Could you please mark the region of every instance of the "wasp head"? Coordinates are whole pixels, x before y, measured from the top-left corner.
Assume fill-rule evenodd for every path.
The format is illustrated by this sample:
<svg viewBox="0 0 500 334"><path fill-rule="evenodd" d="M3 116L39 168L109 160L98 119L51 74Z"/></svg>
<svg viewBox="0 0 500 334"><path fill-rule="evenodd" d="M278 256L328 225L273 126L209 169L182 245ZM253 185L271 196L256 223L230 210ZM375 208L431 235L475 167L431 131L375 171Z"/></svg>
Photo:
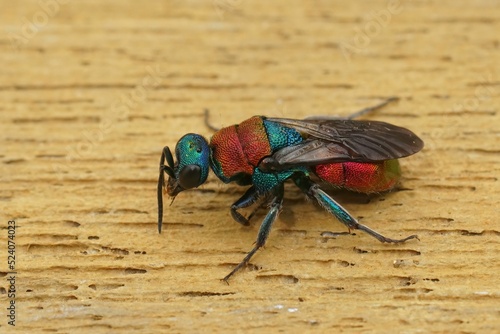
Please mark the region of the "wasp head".
<svg viewBox="0 0 500 334"><path fill-rule="evenodd" d="M163 204L163 188L165 187L164 172L169 176L166 186L167 194L174 198L182 191L200 186L206 181L209 169L210 149L208 144L205 138L197 134L186 134L180 139L176 145L175 151L176 161L174 159L168 146L163 149L160 164L160 172L158 184L158 206L159 220L158 227L161 231ZM167 163L165 166L165 159Z"/></svg>

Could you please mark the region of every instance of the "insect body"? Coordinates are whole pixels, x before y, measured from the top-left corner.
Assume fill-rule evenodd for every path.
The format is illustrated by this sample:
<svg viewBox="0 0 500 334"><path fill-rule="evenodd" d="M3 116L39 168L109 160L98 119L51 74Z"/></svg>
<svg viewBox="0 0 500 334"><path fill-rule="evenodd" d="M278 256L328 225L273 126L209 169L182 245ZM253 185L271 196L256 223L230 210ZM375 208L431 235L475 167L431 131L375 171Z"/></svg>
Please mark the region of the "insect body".
<svg viewBox="0 0 500 334"><path fill-rule="evenodd" d="M175 149L176 162L168 146L164 148L161 156L158 186L158 203L159 209L158 228L161 232L163 209L163 190L165 186L164 173L169 176L166 186L168 195L174 198L182 191L200 186L206 181L210 169L225 183L233 182L249 187L243 196L231 205L230 211L234 220L247 226L253 213L247 218L237 211L250 206L262 198L269 207L269 211L262 221L254 248L250 251L239 265L224 278L226 282L234 273L247 264L256 251L265 244L271 228L282 206L285 180L290 179L309 197L317 202L350 229L356 229L364 231L382 242L397 243L416 238L412 235L402 239L391 239L361 224L310 178L313 174L323 181L338 187L365 193L381 192L392 189L400 178L398 159L418 152L423 146L422 140L409 130L383 122L346 119L333 119L321 118L301 120L255 116L237 125L222 128L214 134L209 142L202 136L190 133L180 138ZM388 101L365 111L370 111L388 103Z"/></svg>

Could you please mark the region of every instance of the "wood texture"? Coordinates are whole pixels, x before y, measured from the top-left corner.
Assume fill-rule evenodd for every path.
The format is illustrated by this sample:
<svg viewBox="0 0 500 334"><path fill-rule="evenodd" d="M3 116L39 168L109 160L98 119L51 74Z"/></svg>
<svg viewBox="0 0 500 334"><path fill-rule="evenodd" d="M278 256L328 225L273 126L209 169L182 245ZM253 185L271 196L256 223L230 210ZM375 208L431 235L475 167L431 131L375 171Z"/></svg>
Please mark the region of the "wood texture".
<svg viewBox="0 0 500 334"><path fill-rule="evenodd" d="M0 121L2 144L0 155L1 236L0 333L15 331L7 322L7 221L16 220L17 263L16 330L59 333L164 332L317 332L494 333L500 329L499 203L500 199L500 56L499 52L500 8L498 1L250 1L238 0L188 1L44 1L8 2L0 12L2 31L0 38ZM253 245L262 214L249 229L232 222L228 207L245 189L219 183L212 174L204 187L179 195L172 207L166 203L164 234L157 234L156 185L159 159L163 145L173 147L182 134L193 132L211 136L203 121L203 108L211 108L211 122L219 127L240 122L255 114L297 118L321 114L348 114L394 95L401 100L368 118L382 120L413 129L427 144L421 153L401 161L404 175L399 191L371 198L340 193L338 200L364 223L392 238L417 233L421 240L398 245L385 245L362 233L325 240L319 235L324 230L345 231L343 226L304 198L293 186L287 187L285 206L265 248L226 285L220 281Z"/></svg>

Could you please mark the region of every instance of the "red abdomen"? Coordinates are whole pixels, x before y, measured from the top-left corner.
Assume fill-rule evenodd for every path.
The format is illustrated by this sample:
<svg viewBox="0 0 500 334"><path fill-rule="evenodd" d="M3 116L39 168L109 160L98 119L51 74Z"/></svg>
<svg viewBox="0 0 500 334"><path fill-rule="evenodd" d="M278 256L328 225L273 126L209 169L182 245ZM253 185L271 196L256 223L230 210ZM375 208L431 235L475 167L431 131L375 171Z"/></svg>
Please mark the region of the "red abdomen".
<svg viewBox="0 0 500 334"><path fill-rule="evenodd" d="M314 166L312 169L319 178L335 186L341 187L350 190L365 193L382 192L392 189L397 183L401 174L398 160L389 160L385 161L368 163L353 162L333 163Z"/></svg>

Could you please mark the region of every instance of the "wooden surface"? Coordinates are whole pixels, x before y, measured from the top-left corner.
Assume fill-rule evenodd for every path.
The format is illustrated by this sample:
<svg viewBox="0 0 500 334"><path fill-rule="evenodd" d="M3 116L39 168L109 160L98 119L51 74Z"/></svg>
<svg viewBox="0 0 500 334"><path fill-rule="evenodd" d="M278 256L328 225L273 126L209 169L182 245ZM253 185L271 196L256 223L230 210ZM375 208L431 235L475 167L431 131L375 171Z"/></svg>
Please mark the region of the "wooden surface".
<svg viewBox="0 0 500 334"><path fill-rule="evenodd" d="M0 11L2 31L0 38L1 216L0 332L104 333L127 332L319 332L492 333L500 329L499 235L500 169L500 4L496 1L383 1L147 1L60 1L58 6L48 0L45 8L37 1L7 2ZM427 144L421 153L401 161L404 175L399 191L372 198L341 194L337 199L364 223L392 238L417 233L421 240L399 245L385 245L362 233L330 239L320 237L322 230L345 231L344 227L302 196L293 186L287 187L285 206L265 248L227 285L220 281L253 245L262 214L249 229L232 222L228 206L245 191L236 185L223 185L212 176L203 188L180 194L173 205L166 207L164 233L157 234L156 180L162 146L173 147L182 134L193 132L211 136L202 119L202 109L212 109L212 122L219 127L238 123L255 114L297 118L321 114L348 114L394 95L402 99L369 118L383 120L414 130ZM16 220L16 329L7 324L7 221Z"/></svg>

